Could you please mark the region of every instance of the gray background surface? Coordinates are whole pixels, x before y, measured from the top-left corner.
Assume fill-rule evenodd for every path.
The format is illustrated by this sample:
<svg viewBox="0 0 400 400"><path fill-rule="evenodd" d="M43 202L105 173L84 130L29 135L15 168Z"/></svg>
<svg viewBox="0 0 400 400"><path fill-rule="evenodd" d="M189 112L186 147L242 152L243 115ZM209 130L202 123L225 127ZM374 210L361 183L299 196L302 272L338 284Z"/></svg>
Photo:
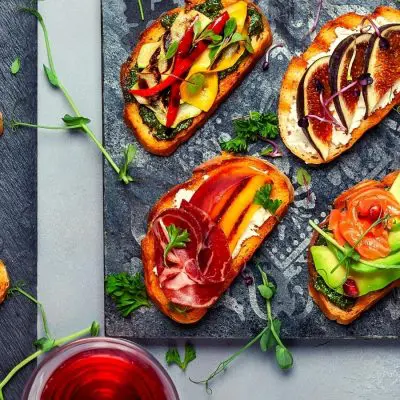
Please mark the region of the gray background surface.
<svg viewBox="0 0 400 400"><path fill-rule="evenodd" d="M268 237L247 266L247 274L254 277L256 284L247 287L240 276L206 316L197 325L183 327L163 315L156 307L146 308L128 318L121 317L108 297L106 301L106 333L111 336L142 338L198 337L211 338L251 338L265 326L266 316L261 296L257 296L256 286L262 281L255 267L255 260L259 261L278 287L273 310L282 321L282 336L288 338L399 337L398 289L347 328L326 319L309 295L307 288L308 275L306 252L312 229L307 222L312 219L317 223L325 219L327 208L338 194L364 179L380 178L400 166L400 136L397 130L400 117L394 110L379 126L373 129L348 152L328 165L307 168L311 175L310 196L296 181L296 171L305 164L289 152L278 139L284 157L271 161L291 178L295 189L294 203L280 224ZM106 162L104 172L105 273L125 271L132 273L142 270L140 243L147 230L147 214L156 201L173 186L190 178L194 167L220 153L219 141L233 133L231 119L246 115L251 111L276 111L282 78L293 55L302 52L309 44L308 27L314 15L314 3L306 1L290 2L290 7L285 8L286 0L256 0L269 19L275 43L282 43L284 47L274 52L269 70L265 72L261 69L262 60L199 131L168 158L150 155L138 144L135 174L140 183L125 187L116 179L113 171ZM109 0L103 3L104 115L104 134L106 147L114 157L120 157L121 147L135 140L121 117L123 103L119 80L120 65L128 58L141 31L163 12L178 4L183 4L183 0L150 1L146 3L146 21L141 21L136 2L129 0ZM377 0L355 0L352 7L342 6L335 0L324 0L319 26L351 9L366 15L381 3ZM249 147L249 154L257 154L266 144L258 143Z"/></svg>
<svg viewBox="0 0 400 400"><path fill-rule="evenodd" d="M86 326L94 319L103 320L103 233L102 210L102 160L94 146L84 137L64 133L51 134L39 131L38 187L39 213L39 266L39 297L46 304L53 331L58 335L63 335ZM263 354L256 347L240 357L225 374L214 380L212 399L249 399L327 399L382 400L398 398L400 393L400 357L397 341L372 342L360 341L340 341L322 345L315 342L289 342L295 358L295 368L287 374L278 370L271 354ZM101 61L100 0L58 0L41 2L40 7L46 18L55 49L54 54L59 75L70 90L83 112L92 119L94 129L101 138ZM199 358L189 366L186 376L174 366L168 369L183 400L200 400L209 398L203 387L193 385L186 377L202 378L215 367L217 363L239 348L240 342L231 342L195 341ZM40 71L39 76L39 119L43 122L56 122L68 109L63 99L52 91ZM161 362L168 343L146 346ZM44 60L43 44L40 37L39 66Z"/></svg>
<svg viewBox="0 0 400 400"><path fill-rule="evenodd" d="M22 129L12 133L6 123L5 133L0 139L0 257L7 266L11 279L14 283L23 281L25 289L34 295L36 294L36 250L37 236L36 213L36 172L37 156L36 130ZM35 19L29 15L17 12L17 6L21 5L20 0L10 0L0 3L0 109L6 121L10 121L13 111L16 119L36 123L36 66L37 62L36 23ZM27 354L34 351L33 342L36 338L36 322L35 305L21 296L16 296L0 306L0 377L2 377ZM31 365L15 378L14 384L4 390L7 399L16 400L20 398L23 385L35 366ZM17 56L21 58L21 71L15 76L11 75L10 66Z"/></svg>

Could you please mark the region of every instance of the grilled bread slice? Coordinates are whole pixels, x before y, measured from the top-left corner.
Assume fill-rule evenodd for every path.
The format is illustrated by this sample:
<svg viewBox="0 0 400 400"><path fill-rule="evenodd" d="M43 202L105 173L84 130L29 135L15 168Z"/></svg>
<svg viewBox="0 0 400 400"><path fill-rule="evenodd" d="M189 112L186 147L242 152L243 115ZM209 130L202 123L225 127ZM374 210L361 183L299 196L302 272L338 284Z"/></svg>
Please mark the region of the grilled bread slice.
<svg viewBox="0 0 400 400"><path fill-rule="evenodd" d="M3 262L0 260L0 304L4 301L7 295L8 290L10 286L10 282L8 274L5 266Z"/></svg>
<svg viewBox="0 0 400 400"><path fill-rule="evenodd" d="M262 17L263 25L263 32L252 39L252 45L254 49L254 53L249 55L242 61L237 69L219 81L218 94L211 108L207 112L203 112L194 118L192 123L188 128L184 129L171 139L167 140L159 140L152 133L151 129L143 121L139 113L139 105L136 101L126 100L125 103L124 116L126 123L133 131L136 137L146 150L153 154L163 156L167 156L173 153L179 145L188 140L199 128L203 126L218 107L241 82L244 78L253 68L257 62L271 44L272 40L272 36L269 24L259 7L249 0L245 0L250 6L259 12ZM139 42L136 46L128 60L122 65L120 77L121 86L125 90L126 83L129 78L130 71L135 67L140 50L144 44L157 41L164 34L165 30L162 25L159 18L152 24L141 34ZM189 11L198 5L203 3L205 0L186 0L186 4L184 8L176 8L167 12L166 15L172 15L185 10ZM235 3L238 0L222 0L222 6L227 7Z"/></svg>
<svg viewBox="0 0 400 400"><path fill-rule="evenodd" d="M324 159L320 154L311 144L306 152L303 146L296 145L296 134L303 134L301 129L297 124L297 115L293 116L292 104L296 104L298 93L298 87L308 67L309 61L317 59L319 55L329 54L331 45L337 40L336 28L343 28L351 30L362 24L365 16L354 13L348 13L337 18L329 22L323 27L310 46L302 55L294 57L291 61L284 77L281 88L279 104L279 122L282 139L290 151L309 164L320 164L330 162L344 152L352 147L364 134L368 130L376 125L391 111L393 107L400 103L400 91L395 94L391 102L384 107L378 109L366 118L362 120L360 126L351 132L351 138L346 144L335 146L331 145L329 149L329 155ZM384 6L377 8L374 12L367 17L376 20L380 19L391 23L400 23L400 10ZM307 137L308 143L312 143ZM368 72L367 68L364 72Z"/></svg>
<svg viewBox="0 0 400 400"><path fill-rule="evenodd" d="M348 310L343 310L332 303L321 293L315 289L314 284L318 276L310 251L309 250L308 255L309 285L309 293L326 317L343 325L348 325L358 318L359 318L361 314L369 309L381 299L383 298L395 288L400 286L400 280L396 280L384 288L380 290L372 292L358 298L353 306ZM397 176L399 175L400 171L395 171L385 177L382 181L383 187L391 187ZM310 248L316 244L320 235L315 230L310 243ZM344 201L347 193L354 189L345 192L336 199L334 203ZM361 188L364 183L368 185L368 181L359 183L356 187ZM323 226L327 225L327 220L320 225Z"/></svg>
<svg viewBox="0 0 400 400"><path fill-rule="evenodd" d="M229 280L224 281L224 291L230 286L245 264L252 257L255 252L286 212L294 197L294 192L290 180L273 165L256 157L236 157L223 152L223 154L201 165L194 170L192 178L185 183L175 186L156 203L149 215L149 230L142 242L142 257L146 287L148 294L161 311L172 319L183 324L190 324L199 321L207 312L208 308L189 309L185 312L180 312L172 307L160 287L158 277L153 271L155 264L155 248L154 237L151 233L152 222L161 211L175 206L175 196L180 189L195 190L204 182L204 177L220 168L231 165L233 167L249 166L268 173L268 177L273 184L271 198L280 199L282 202L275 215L267 219L263 225L258 228L256 236L252 236L241 243L239 252L233 257L232 266L234 273Z"/></svg>

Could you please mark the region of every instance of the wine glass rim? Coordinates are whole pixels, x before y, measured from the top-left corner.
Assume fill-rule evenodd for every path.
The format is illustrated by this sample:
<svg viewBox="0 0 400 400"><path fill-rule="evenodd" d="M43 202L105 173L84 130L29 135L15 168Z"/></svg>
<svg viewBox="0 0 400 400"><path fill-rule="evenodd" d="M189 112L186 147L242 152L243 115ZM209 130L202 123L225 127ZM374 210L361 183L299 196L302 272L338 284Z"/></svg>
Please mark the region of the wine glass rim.
<svg viewBox="0 0 400 400"><path fill-rule="evenodd" d="M165 382L168 386L169 392L175 396L172 400L179 400L179 396L176 388L171 378L165 369L157 359L147 350L142 346L127 339L106 337L92 337L81 339L71 342L53 350L49 353L45 355L45 357L37 366L28 381L25 387L22 398L24 400L30 400L32 394L40 394L49 378L60 365L75 355L86 350L91 350L90 345L93 345L92 349L114 349L118 347L125 347L126 350L132 350L139 351L144 358L149 362L151 367L155 369L165 380ZM98 345L104 344L109 346L96 347L96 343ZM48 365L54 362L52 368ZM76 348L76 352L72 351Z"/></svg>

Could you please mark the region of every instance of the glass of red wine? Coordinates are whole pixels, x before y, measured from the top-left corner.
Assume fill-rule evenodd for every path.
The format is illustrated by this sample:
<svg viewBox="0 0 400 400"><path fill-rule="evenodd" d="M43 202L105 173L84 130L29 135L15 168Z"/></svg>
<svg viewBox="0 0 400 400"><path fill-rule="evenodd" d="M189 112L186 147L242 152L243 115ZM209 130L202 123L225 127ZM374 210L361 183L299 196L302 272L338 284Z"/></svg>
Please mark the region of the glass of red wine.
<svg viewBox="0 0 400 400"><path fill-rule="evenodd" d="M89 338L76 341L53 351L48 356L37 368L25 388L22 400L179 400L178 394L172 381L163 367L151 354L140 346L124 340L109 338Z"/></svg>

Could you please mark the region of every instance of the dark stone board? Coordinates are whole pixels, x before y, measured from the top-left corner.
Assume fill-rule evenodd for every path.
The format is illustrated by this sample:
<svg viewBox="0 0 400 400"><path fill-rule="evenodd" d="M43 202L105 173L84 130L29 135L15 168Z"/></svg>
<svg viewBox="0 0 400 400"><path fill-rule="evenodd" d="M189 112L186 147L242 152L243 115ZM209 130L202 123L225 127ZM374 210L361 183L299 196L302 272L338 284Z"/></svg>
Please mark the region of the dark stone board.
<svg viewBox="0 0 400 400"><path fill-rule="evenodd" d="M36 131L23 129L13 132L7 126L0 141L0 259L4 260L13 282L23 281L25 289L36 296L37 278L37 139ZM17 11L19 7L27 4L21 0L0 1L0 47L1 51L0 72L0 110L8 123L13 114L21 120L35 123L37 116L37 23L34 17ZM14 296L0 306L0 381L9 370L34 351L33 343L37 336L36 306L21 296ZM7 386L4 393L6 400L20 400L24 386L35 365L32 363L17 375ZM15 77L10 73L10 65L18 55L21 59L21 70Z"/></svg>
<svg viewBox="0 0 400 400"><path fill-rule="evenodd" d="M305 166L303 162L294 156L281 144L285 156L273 162L290 177L295 187L295 202L282 222L264 243L253 259L259 259L278 287L278 293L274 301L273 311L283 320L283 336L287 338L315 338L398 337L400 332L399 290L395 290L359 320L346 328L326 319L310 298L307 288L308 275L306 263L306 251L311 233L308 220L322 221L326 217L329 205L339 193L366 178L380 178L390 171L400 167L398 127L400 116L393 111L378 127L372 130L347 153L328 165L320 167L306 167L312 176L310 201L305 189L297 185L295 177L297 168ZM276 43L283 42L285 47L274 52L270 70L262 72L261 61L200 131L169 158L156 157L144 151L140 145L134 173L139 182L126 188L118 182L114 173L106 163L104 170L105 261L106 274L121 271L141 271L140 242L146 230L146 215L156 200L172 186L189 178L193 167L219 154L219 140L232 134L231 118L246 114L251 110L276 110L282 77L291 58L309 46L310 38L305 36L312 24L316 8L316 0L262 0L257 2L269 18ZM210 338L250 338L265 325L265 311L262 301L256 294L256 286L246 287L240 276L214 308L196 326L184 327L172 322L155 308L141 310L128 319L121 318L108 297L106 301L106 331L108 335L141 338L199 337ZM146 22L141 22L135 1L108 0L103 2L104 102L104 135L106 147L114 157L120 158L121 148L136 139L124 124L122 117L123 103L118 79L120 66L127 58L141 31L164 11L182 3L182 1L146 1ZM352 11L367 14L380 4L378 0L343 2L339 0L325 0L319 25L342 14ZM253 262L248 265L249 273L259 279ZM256 154L262 147L257 144L250 148L250 154ZM395 1L386 1L388 5L395 5Z"/></svg>

